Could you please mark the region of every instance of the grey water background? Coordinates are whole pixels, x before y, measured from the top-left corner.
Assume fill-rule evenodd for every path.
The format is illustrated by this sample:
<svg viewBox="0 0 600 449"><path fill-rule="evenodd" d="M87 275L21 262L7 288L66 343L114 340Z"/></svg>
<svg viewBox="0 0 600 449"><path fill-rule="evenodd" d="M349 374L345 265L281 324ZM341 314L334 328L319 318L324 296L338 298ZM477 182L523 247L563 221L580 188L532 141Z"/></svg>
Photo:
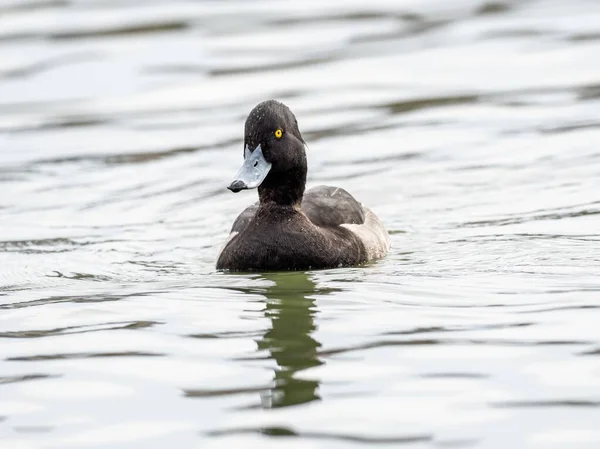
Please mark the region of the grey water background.
<svg viewBox="0 0 600 449"><path fill-rule="evenodd" d="M467 1L428 0L299 2L84 0L3 0L0 9L0 448L271 448L405 447L410 448L600 448L600 2L595 0ZM365 267L296 273L225 274L214 271L215 257L236 215L257 197L255 192L231 193L224 189L242 161L243 119L256 103L273 97L291 106L308 143L309 185L328 184L346 188L379 215L391 233L392 249L387 258Z"/></svg>

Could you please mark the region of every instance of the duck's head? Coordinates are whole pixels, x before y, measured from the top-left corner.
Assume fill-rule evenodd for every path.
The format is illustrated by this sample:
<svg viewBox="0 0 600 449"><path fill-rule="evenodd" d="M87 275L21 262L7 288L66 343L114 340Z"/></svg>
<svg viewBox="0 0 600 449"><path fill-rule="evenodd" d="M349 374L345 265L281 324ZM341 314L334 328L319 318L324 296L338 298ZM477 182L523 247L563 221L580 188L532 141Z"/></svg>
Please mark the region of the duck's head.
<svg viewBox="0 0 600 449"><path fill-rule="evenodd" d="M284 204L288 203L292 204L301 200L306 180L307 166L304 144L295 116L287 106L275 100L270 100L258 104L250 113L245 122L244 153L244 163L232 182L227 188L236 193L244 189L259 188L259 195L261 202L268 201L273 201Z"/></svg>

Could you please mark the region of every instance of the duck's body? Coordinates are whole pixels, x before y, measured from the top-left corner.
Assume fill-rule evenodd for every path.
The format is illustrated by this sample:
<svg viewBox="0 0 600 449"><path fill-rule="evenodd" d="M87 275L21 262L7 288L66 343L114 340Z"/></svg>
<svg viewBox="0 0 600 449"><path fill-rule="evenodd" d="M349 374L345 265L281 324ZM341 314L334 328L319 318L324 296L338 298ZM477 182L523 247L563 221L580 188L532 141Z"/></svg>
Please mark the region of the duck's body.
<svg viewBox="0 0 600 449"><path fill-rule="evenodd" d="M255 187L259 188L259 202L249 207L240 214L234 223L229 237L223 246L217 261L217 269L237 271L259 271L329 268L345 266L353 266L382 257L387 253L389 246L388 233L373 212L364 207L342 188L320 186L304 192L306 177L306 160L303 142L294 116L286 106L273 100L259 104L246 120L246 145L244 165L229 188L234 191Z"/></svg>
<svg viewBox="0 0 600 449"><path fill-rule="evenodd" d="M389 246L388 235L378 218L368 209L364 208L349 194L343 189L326 186L319 186L306 192L300 207L281 206L274 203L255 204L247 208L235 221L229 238L224 245L217 262L217 268L236 271L326 268L357 265L384 256Z"/></svg>

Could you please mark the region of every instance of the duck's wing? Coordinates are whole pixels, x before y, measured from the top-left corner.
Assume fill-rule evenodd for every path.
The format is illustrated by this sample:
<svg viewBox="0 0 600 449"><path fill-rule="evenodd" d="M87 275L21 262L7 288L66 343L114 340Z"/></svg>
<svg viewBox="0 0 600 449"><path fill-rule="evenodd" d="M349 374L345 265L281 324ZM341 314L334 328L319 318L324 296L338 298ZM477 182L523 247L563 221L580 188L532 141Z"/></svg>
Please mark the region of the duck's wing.
<svg viewBox="0 0 600 449"><path fill-rule="evenodd" d="M351 195L343 189L329 186L319 186L306 191L302 204L302 210L312 223L321 227L335 227L340 226L349 230L357 236L364 245L368 260L373 260L384 256L390 248L389 234L377 216L369 209L364 207Z"/></svg>
<svg viewBox="0 0 600 449"><path fill-rule="evenodd" d="M231 229L230 233L238 233L244 230L250 221L255 215L258 208L258 202L251 205L241 212L234 222Z"/></svg>
<svg viewBox="0 0 600 449"><path fill-rule="evenodd" d="M233 224L229 235L225 242L222 245L218 253L217 260L217 265L219 265L219 261L222 254L224 250L231 241L241 232L246 228L258 209L258 202L244 209L236 219Z"/></svg>
<svg viewBox="0 0 600 449"><path fill-rule="evenodd" d="M319 186L308 190L305 192L301 206L304 213L314 225L322 227L335 227L344 224L363 224L365 221L365 211L362 205L351 195L345 190L341 188L329 186Z"/></svg>

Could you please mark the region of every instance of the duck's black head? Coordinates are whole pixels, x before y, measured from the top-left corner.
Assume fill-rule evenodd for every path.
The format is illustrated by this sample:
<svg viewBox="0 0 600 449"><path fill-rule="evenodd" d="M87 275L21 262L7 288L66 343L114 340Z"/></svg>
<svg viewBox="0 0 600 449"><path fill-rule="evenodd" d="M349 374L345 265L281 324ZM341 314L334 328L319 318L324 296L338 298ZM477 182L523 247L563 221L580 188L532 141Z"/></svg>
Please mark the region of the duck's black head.
<svg viewBox="0 0 600 449"><path fill-rule="evenodd" d="M272 201L279 204L292 205L299 203L303 195L306 181L307 165L304 143L295 116L287 106L274 100L270 100L258 104L250 113L245 122L244 153L244 164L228 188L234 192L238 192L243 189L258 188L261 203Z"/></svg>

